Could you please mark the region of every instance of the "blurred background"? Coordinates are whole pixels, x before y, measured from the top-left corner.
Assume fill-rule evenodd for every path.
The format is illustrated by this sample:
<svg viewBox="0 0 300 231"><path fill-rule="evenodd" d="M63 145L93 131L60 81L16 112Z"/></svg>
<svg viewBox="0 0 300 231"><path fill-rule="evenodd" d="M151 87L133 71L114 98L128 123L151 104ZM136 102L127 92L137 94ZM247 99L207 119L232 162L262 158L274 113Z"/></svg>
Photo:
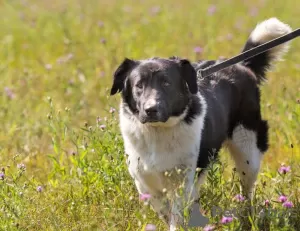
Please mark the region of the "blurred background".
<svg viewBox="0 0 300 231"><path fill-rule="evenodd" d="M52 97L58 107L63 110L66 106L72 109L72 121L75 126L81 126L85 121L94 122L97 116L102 116L109 111L109 106L117 106L118 97L109 98L108 92L113 73L117 66L125 57L136 58L145 58L155 56L167 57L174 55L182 56L192 60L234 56L240 52L250 32L259 21L275 16L295 28L299 27L298 13L300 9L300 5L293 1L271 1L265 0L245 1L235 0L213 1L157 1L153 0L145 1L63 0L65 1L24 0L12 1L1 1L0 10L0 77L1 100L0 116L1 120L0 135L1 159L9 153L43 153L49 151L49 138L44 129L48 111L47 96ZM285 61L278 64L268 78L269 82L262 88L263 100L263 116L270 120L271 132L271 151L267 158L272 160L280 155L284 158L291 151L290 144L298 145L300 140L299 111L300 85L299 71L300 67L299 43L296 39L292 44L290 52L285 56Z"/></svg>

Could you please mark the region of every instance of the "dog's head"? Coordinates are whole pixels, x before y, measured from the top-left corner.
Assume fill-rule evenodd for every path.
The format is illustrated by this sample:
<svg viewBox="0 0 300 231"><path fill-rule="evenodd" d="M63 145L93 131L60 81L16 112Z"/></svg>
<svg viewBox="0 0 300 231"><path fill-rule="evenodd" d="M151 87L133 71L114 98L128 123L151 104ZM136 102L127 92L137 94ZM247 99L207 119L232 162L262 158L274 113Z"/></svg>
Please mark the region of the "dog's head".
<svg viewBox="0 0 300 231"><path fill-rule="evenodd" d="M111 96L121 91L122 93L123 102L127 104L132 114L137 117L140 122L144 124L147 123L166 122L170 117L179 116L184 112L189 102L190 97L198 92L196 72L189 61L185 59L171 58L169 59L155 58L144 60L132 60L126 58L117 69L114 74L113 84L111 90Z"/></svg>

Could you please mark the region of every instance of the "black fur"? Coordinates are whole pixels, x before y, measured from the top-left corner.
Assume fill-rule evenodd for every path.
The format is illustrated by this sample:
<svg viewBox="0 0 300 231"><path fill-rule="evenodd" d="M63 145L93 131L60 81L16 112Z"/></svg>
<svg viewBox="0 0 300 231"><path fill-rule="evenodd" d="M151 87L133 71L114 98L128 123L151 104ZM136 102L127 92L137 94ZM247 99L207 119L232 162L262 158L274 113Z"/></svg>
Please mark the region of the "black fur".
<svg viewBox="0 0 300 231"><path fill-rule="evenodd" d="M133 69L137 64L137 62L127 58L125 58L123 62L121 64L117 69L114 74L114 79L110 94L113 95L117 93L122 91L124 87L125 80L129 71Z"/></svg>
<svg viewBox="0 0 300 231"><path fill-rule="evenodd" d="M198 96L192 96L190 102L188 109L187 114L184 119L184 120L187 124L191 124L193 120L196 116L200 115L201 111L202 110L201 105L197 97Z"/></svg>
<svg viewBox="0 0 300 231"><path fill-rule="evenodd" d="M172 93L166 95L168 101L173 103L172 108L166 109L169 116L178 116L182 114L187 105L188 109L184 121L186 123L191 124L196 117L202 113L202 106L197 95L198 91L205 100L207 104L207 113L205 120L197 166L201 168L206 168L210 161L208 160L217 158L223 143L226 139L231 139L234 130L238 125L242 125L249 130L254 131L257 135L257 147L263 153L267 151L268 147L268 123L261 118L260 101L260 93L259 86L266 77L266 71L270 67L272 58L269 51L263 53L242 62L217 72L203 79L197 79L197 71L208 67L224 60L204 60L197 62L191 63L187 60L174 56L167 59L153 58L143 62L125 59L116 71L114 77L114 82L111 91L112 95L122 90L125 113L129 113L138 116L140 108L139 104L133 94L133 88L136 83L127 78L132 69L136 69L139 74L148 75L148 84L154 84L156 89L160 89L159 77L155 80L151 77L156 75L157 70L167 77L171 76L176 86L177 90ZM261 44L252 42L250 37L243 49L243 52ZM178 85L178 82L184 80L183 84L187 86L186 90ZM179 98L178 105L174 102L175 98ZM158 81L157 83L149 83L152 81ZM172 62L177 64L176 68ZM130 78L135 79L135 75ZM163 106L160 110L165 110ZM157 90L162 92L166 90Z"/></svg>
<svg viewBox="0 0 300 231"><path fill-rule="evenodd" d="M206 101L208 106L205 122L197 165L200 168L206 168L209 163L209 159L216 159L224 141L228 138L231 138L234 128L238 125L243 125L244 127L257 133L257 145L261 152L265 152L268 148L268 129L266 121L262 120L260 110L260 94L256 77L252 70L245 66L239 65L235 65L230 67L202 79L198 82L199 91ZM219 61L213 61L201 61L193 64L196 70L202 69L214 64Z"/></svg>
<svg viewBox="0 0 300 231"><path fill-rule="evenodd" d="M185 59L183 59L179 61L180 70L188 86L189 90L191 93L192 94L197 94L198 92L197 79L197 75L195 70L189 61Z"/></svg>

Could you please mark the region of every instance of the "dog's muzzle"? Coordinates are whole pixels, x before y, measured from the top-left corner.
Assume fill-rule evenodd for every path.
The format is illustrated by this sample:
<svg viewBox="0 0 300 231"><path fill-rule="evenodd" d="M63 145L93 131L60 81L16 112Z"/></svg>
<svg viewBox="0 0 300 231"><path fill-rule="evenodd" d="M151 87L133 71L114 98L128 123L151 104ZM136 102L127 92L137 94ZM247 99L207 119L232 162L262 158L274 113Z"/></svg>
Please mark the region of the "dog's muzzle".
<svg viewBox="0 0 300 231"><path fill-rule="evenodd" d="M146 102L142 111L141 113L140 111L140 119L141 123L147 123L162 122L166 122L168 119L168 114L166 108L167 107L164 107L162 103L157 102L154 100L148 100L150 101Z"/></svg>

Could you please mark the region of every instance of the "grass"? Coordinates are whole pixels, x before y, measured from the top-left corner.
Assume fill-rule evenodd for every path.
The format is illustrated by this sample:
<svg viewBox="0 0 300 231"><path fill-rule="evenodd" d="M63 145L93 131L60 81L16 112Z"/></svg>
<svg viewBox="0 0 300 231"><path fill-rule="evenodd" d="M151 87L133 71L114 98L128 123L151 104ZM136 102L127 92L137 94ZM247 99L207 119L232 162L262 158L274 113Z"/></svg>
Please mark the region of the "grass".
<svg viewBox="0 0 300 231"><path fill-rule="evenodd" d="M109 89L114 71L124 57L141 58L156 56L168 57L174 55L186 57L192 60L203 58L212 59L222 56L230 57L239 53L250 32L259 21L275 16L295 28L299 27L298 10L294 1L244 1L232 0L211 2L207 0L171 1L103 1L89 0L41 1L33 0L15 1L7 0L0 3L0 91L0 164L1 168L0 199L0 230L143 230L146 224L155 224L158 231L167 229L150 208L138 199L138 195L125 166L122 140L119 132L117 112L109 109L118 107L119 97L109 97ZM254 203L256 214L242 218L239 214L228 225L221 225L220 220L224 213L212 217L211 208L217 206L223 209L244 208L246 203L232 200L238 192L238 178L232 170L232 163L224 149L221 158L223 164L216 163L212 166L201 195L203 213L210 218L210 223L215 225L216 230L300 230L299 180L300 138L300 42L296 40L291 43L291 50L268 76L269 81L262 87L262 116L270 121L270 149L265 155L262 169L258 180ZM277 198L284 193L295 206L289 209L283 207ZM282 175L277 172L282 161L291 166L291 172ZM273 208L262 217L261 209ZM203 48L202 52L194 53L195 46ZM269 200L271 205L265 206L265 200ZM251 225L245 229L245 224Z"/></svg>

